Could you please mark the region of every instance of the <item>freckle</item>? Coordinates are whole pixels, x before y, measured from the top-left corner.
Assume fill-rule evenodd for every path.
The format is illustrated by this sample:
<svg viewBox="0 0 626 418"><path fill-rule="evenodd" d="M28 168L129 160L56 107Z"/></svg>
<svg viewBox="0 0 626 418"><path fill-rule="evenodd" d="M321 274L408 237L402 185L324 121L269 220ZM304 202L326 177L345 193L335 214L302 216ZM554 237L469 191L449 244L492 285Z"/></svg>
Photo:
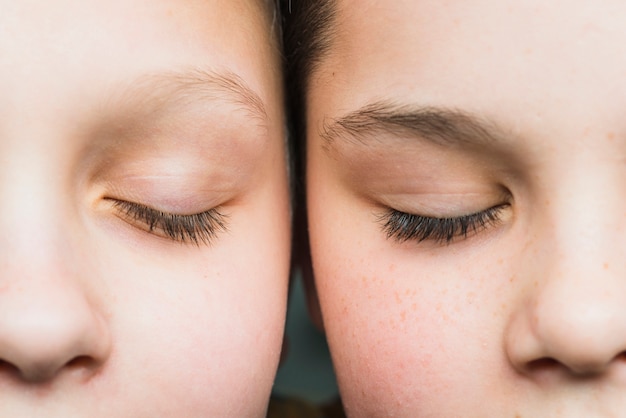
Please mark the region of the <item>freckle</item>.
<svg viewBox="0 0 626 418"><path fill-rule="evenodd" d="M604 264L603 262L603 267L605 270L609 268L609 265L606 261Z"/></svg>
<svg viewBox="0 0 626 418"><path fill-rule="evenodd" d="M524 50L524 54L527 55L531 55L533 52L532 48L527 48Z"/></svg>
<svg viewBox="0 0 626 418"><path fill-rule="evenodd" d="M401 313L401 320L403 323L406 319L406 312L404 309Z"/></svg>
<svg viewBox="0 0 626 418"><path fill-rule="evenodd" d="M402 300L400 296L399 292L395 292L395 297L397 304L401 304L402 302Z"/></svg>
<svg viewBox="0 0 626 418"><path fill-rule="evenodd" d="M506 306L504 303L500 305L500 311L494 311L492 316L495 318L496 318L500 315L504 314L505 311L506 313Z"/></svg>
<svg viewBox="0 0 626 418"><path fill-rule="evenodd" d="M389 322L389 328L393 330L395 330L397 328L396 323L392 318Z"/></svg>
<svg viewBox="0 0 626 418"><path fill-rule="evenodd" d="M389 272L394 272L396 268L395 264L391 264L390 266L389 264Z"/></svg>
<svg viewBox="0 0 626 418"><path fill-rule="evenodd" d="M610 141L612 141L613 140L615 136L614 132L609 132L607 135L607 139Z"/></svg>
<svg viewBox="0 0 626 418"><path fill-rule="evenodd" d="M417 305L418 304L414 303L412 305L412 310L415 311L416 311L417 307Z"/></svg>

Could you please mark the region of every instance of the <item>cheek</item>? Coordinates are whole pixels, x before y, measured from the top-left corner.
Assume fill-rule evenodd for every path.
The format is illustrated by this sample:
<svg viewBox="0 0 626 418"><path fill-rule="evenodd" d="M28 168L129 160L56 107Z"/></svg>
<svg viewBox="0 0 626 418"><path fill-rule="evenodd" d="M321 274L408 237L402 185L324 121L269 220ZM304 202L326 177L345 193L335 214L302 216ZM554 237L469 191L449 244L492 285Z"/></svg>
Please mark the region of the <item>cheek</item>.
<svg viewBox="0 0 626 418"><path fill-rule="evenodd" d="M351 222L336 225L318 223L312 232L312 239L316 278L326 329L343 395L349 411L370 416L388 416L390 412L411 414L443 411L455 404L469 405L480 400L468 395L468 388L482 388L481 393L497 393L503 389L493 385L495 375L507 372L501 344L506 326L507 301L513 295L509 281L510 276L496 261L503 255L496 252L481 253L480 259L469 251L455 255L453 247L443 247L435 252L426 251L416 246L401 247L385 238L379 227L358 222L358 216L350 216Z"/></svg>
<svg viewBox="0 0 626 418"><path fill-rule="evenodd" d="M156 415L168 415L241 417L256 416L263 411L268 400L280 353L286 304L289 260L288 218L284 209L277 208L271 213L264 205L246 209L249 216L239 218L238 224L209 248L179 247L164 255L128 253L123 258L116 254L106 273L113 302L110 321L116 344L116 360L110 363L124 373L121 378L125 387L129 381L150 382L150 386L131 390L126 395L136 400L140 395L154 405Z"/></svg>
<svg viewBox="0 0 626 418"><path fill-rule="evenodd" d="M280 351L284 318L285 285L276 280L280 275L265 271L235 271L207 267L208 273L201 274L183 269L168 275L161 271L148 274L152 283L148 289L127 286L124 291L120 290L116 293L128 301L124 306L118 306L114 320L120 328L116 331L120 358L120 370L132 371L133 380L150 382L151 388L147 395L155 404L160 405L159 413L170 408L173 415L186 411L210 412L216 416L250 416L251 411L262 411L268 398ZM245 407L240 401L243 393L247 393ZM168 398L160 397L167 392Z"/></svg>

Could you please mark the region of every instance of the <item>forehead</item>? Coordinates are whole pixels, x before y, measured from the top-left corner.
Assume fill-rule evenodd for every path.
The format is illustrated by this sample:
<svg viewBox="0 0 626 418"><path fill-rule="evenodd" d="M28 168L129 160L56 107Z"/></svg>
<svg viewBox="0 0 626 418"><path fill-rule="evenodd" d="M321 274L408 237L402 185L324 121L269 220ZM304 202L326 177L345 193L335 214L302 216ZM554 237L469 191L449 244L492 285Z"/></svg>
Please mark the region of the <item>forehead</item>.
<svg viewBox="0 0 626 418"><path fill-rule="evenodd" d="M194 97L196 113L209 111L207 106L214 106L213 114L234 108L263 107L264 124L273 132L283 127L279 58L266 0L236 0L225 2L214 0L112 0L108 2L67 0L52 2L33 0L14 2L0 0L0 51L4 59L0 65L0 110L3 135L2 144L31 142L31 138L41 138L41 144L64 143L68 151L80 149L87 144L96 144L94 132L114 132L118 125L127 130L141 121L146 126L166 119L187 117L199 122L207 119L181 110ZM233 127L243 124L257 124L257 118L231 118L228 123ZM167 110L158 117L150 112L151 108ZM230 106L218 106L216 101L208 98L219 99ZM167 107L163 103L178 105ZM239 98L244 106L238 106Z"/></svg>
<svg viewBox="0 0 626 418"><path fill-rule="evenodd" d="M225 2L214 0L159 0L109 1L105 2L65 0L50 2L27 0L23 2L3 2L3 12L0 18L0 49L4 55L11 58L4 61L1 68L0 86L5 93L14 88L23 93L27 84L34 90L43 90L37 83L45 83L48 90L55 84L62 90L73 84L85 92L94 87L94 77L100 77L98 86L106 86L106 78L112 81L149 71L158 72L178 67L194 66L207 70L221 70L225 67L250 82L255 90L262 90L258 69L275 69L277 60L268 5L265 0L236 0ZM23 85L16 83L16 79L29 81Z"/></svg>
<svg viewBox="0 0 626 418"><path fill-rule="evenodd" d="M146 37L155 37L167 47L171 42L186 38L190 42L194 39L199 42L203 35L211 35L214 40L228 41L225 33L235 41L242 37L249 41L255 31L263 27L263 35L271 32L265 30L271 23L270 3L265 0L233 0L226 3L214 0L153 0L135 0L131 1L113 0L108 2L64 0L57 1L52 4L38 0L27 0L19 3L3 1L2 29L18 39L36 41L45 45L47 39L51 38L57 41L57 50L67 49L68 43L74 38L103 41L109 39L125 40L129 47L137 46ZM2 46L8 48L12 43L10 39L1 38ZM79 31L88 27L89 31Z"/></svg>
<svg viewBox="0 0 626 418"><path fill-rule="evenodd" d="M524 89L524 96L517 101L540 102L561 106L573 103L571 97L563 104L563 94L580 95L581 100L601 101L600 95L591 99L588 91L571 89L573 85L594 86L595 94L614 95L615 90L626 91L626 33L623 23L626 16L626 4L618 1L597 2L582 0L573 2L511 1L427 1L339 0L336 4L337 10L332 47L311 80L312 95L324 94L324 107L342 113L376 100L392 98L398 100L422 101L432 105L456 106L481 111L482 101L509 101L513 92ZM550 92L546 91L545 85L551 85Z"/></svg>

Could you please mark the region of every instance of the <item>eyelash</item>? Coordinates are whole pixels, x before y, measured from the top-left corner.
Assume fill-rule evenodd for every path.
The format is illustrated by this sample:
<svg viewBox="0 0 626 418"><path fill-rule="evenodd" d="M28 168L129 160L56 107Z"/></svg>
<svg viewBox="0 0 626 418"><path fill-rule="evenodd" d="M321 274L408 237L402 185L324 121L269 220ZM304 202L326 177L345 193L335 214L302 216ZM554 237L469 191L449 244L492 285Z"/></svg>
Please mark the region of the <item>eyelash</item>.
<svg viewBox="0 0 626 418"><path fill-rule="evenodd" d="M149 233L167 238L182 243L190 242L196 245L204 244L208 245L215 239L218 233L226 231L226 216L220 213L217 209L213 209L200 213L188 215L182 215L165 212L148 207L140 204L120 200L108 199L113 201L113 205L126 217L147 227Z"/></svg>
<svg viewBox="0 0 626 418"><path fill-rule="evenodd" d="M419 242L430 241L440 244L448 244L455 238L460 237L464 239L470 234L476 233L498 223L501 219L501 211L510 204L503 204L478 212L458 217L444 218L439 218L410 214L394 210L389 211L381 217L383 229L387 236L401 242L412 240Z"/></svg>

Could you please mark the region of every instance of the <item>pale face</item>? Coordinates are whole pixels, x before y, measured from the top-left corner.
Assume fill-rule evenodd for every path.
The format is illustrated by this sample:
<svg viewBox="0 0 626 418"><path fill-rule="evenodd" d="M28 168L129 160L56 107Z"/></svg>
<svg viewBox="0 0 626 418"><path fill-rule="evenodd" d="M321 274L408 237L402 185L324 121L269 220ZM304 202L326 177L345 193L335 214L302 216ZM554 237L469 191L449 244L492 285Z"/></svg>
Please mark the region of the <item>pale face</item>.
<svg viewBox="0 0 626 418"><path fill-rule="evenodd" d="M264 417L279 356L285 310L289 257L289 214L278 55L272 40L271 17L261 1L54 1L3 2L0 18L0 191L0 269L0 417Z"/></svg>
<svg viewBox="0 0 626 418"><path fill-rule="evenodd" d="M312 77L309 89L307 186L313 263L325 326L344 402L351 417L620 417L626 410L626 3L618 1L461 1L456 2L339 0L330 51Z"/></svg>

